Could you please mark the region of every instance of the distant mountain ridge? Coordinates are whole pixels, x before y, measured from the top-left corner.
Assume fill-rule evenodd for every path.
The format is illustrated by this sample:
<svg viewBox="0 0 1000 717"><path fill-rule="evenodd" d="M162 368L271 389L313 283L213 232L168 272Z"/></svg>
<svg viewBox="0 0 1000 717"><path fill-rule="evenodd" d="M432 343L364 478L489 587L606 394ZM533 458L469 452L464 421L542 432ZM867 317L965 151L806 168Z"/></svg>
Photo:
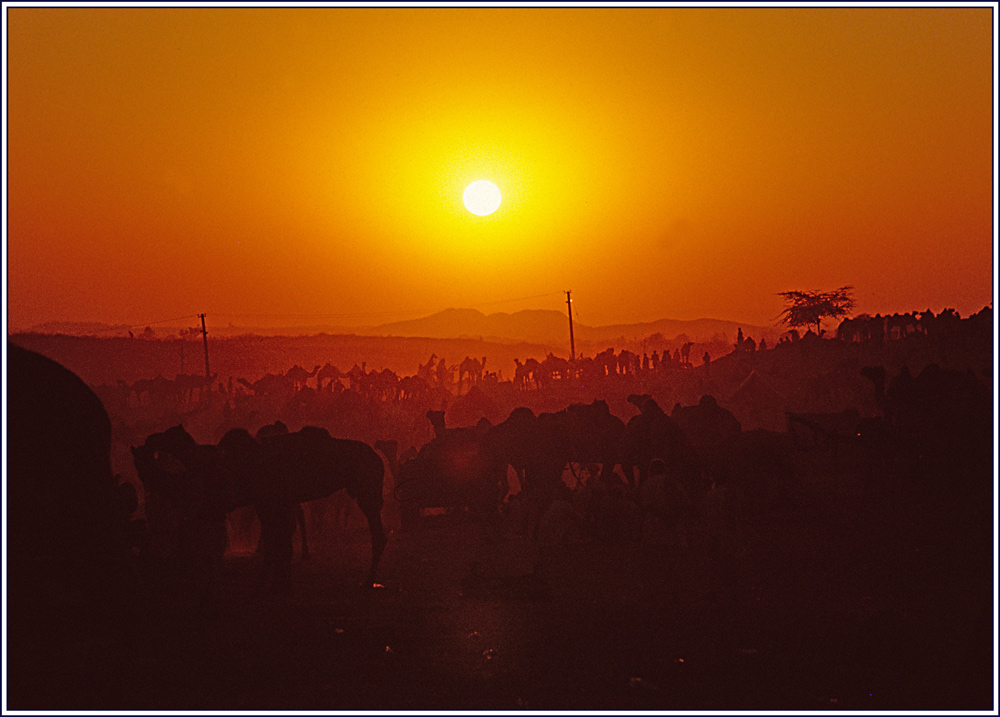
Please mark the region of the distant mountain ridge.
<svg viewBox="0 0 1000 717"><path fill-rule="evenodd" d="M526 310L513 313L495 313L487 315L475 309L448 309L423 318L389 323L353 330L357 334L370 335L422 336L433 338L480 338L493 341L525 341L535 343L562 345L568 341L568 318L563 312L552 310ZM667 341L683 335L694 341L706 341L720 335L733 340L741 327L746 336L776 338L783 330L775 327L764 327L726 320L704 318L693 320L664 319L648 322L599 326L591 326L574 321L574 336L580 343L618 340L639 340L660 332Z"/></svg>
<svg viewBox="0 0 1000 717"><path fill-rule="evenodd" d="M77 335L105 335L109 336L124 334L133 328L129 325L119 324L115 325L99 322L50 321L30 327L26 332L31 333Z"/></svg>
<svg viewBox="0 0 1000 717"><path fill-rule="evenodd" d="M450 308L421 318L387 323L373 326L349 327L320 325L280 328L213 326L209 315L209 334L218 336L247 334L270 335L312 335L320 333L374 336L419 337L445 339L476 339L504 343L520 342L561 347L568 343L568 321L565 313L554 310L524 310L511 313L498 312L487 315L476 309ZM667 341L683 336L692 341L708 341L721 335L728 341L735 340L738 328L742 328L744 335L773 340L784 330L776 327L766 327L720 319L702 318L694 320L661 319L656 321L598 326L591 326L574 321L574 336L579 345L618 341L638 341L658 333ZM113 325L96 322L73 322L57 321L31 326L28 333L78 335L119 336L127 334L130 327L137 336L142 331L126 325ZM175 331L178 327L154 327L160 336Z"/></svg>

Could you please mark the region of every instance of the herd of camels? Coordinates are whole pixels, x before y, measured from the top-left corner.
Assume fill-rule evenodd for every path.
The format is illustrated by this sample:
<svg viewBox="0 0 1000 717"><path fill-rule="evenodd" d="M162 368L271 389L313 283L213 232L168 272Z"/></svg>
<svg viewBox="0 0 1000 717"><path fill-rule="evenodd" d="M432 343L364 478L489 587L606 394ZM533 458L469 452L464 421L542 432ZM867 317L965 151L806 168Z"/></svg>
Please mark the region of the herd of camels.
<svg viewBox="0 0 1000 717"><path fill-rule="evenodd" d="M436 437L399 462L384 448L401 508L411 522L419 507L444 503L463 505L484 517L495 514L507 492L506 471L515 470L525 501L544 507L559 492L566 466L587 464L620 470L629 483L642 484L654 459L662 460L695 491L704 478L741 481L745 489L786 480L790 436L763 430L743 431L734 416L707 395L694 406L677 405L669 415L649 396L632 396L638 413L625 422L613 415L604 401L573 405L552 413L537 413L523 406L495 425L484 419L474 426L448 429L440 412L428 412ZM8 342L9 430L8 534L13 576L30 578L34 569L57 555L72 580L97 592L105 578L132 561L136 495L130 484L118 484L110 464L111 422L102 400L79 377L53 360ZM241 428L230 430L216 444L198 444L180 424L149 436L131 452L148 501L161 499L178 507L187 536L186 573L199 576L208 591L225 549L226 514L244 505L254 508L260 520L264 562L273 581L287 583L297 505L345 490L368 519L372 551L368 580L374 583L386 538L381 516L385 482L383 456L365 442L335 438L323 428L306 427L294 433L277 425L254 436ZM865 369L880 395L880 413L854 438L884 466L901 462L913 473L921 466L986 465L990 456L991 407L989 392L975 375L930 365L913 377L905 370L888 382L885 372ZM357 367L344 374L330 367L296 368L281 375L280 385L302 388L312 378L323 391L346 376L352 388L387 398L380 376L404 393L407 379L429 385L447 373L433 356L414 376L402 378ZM634 354L608 352L576 364L551 356L544 362L518 363L521 388L529 380L540 386L594 366L603 375L626 373L640 366ZM460 380L476 384L486 380L485 361L469 359L460 365ZM273 375L254 383L239 381L255 393L280 382ZM189 392L205 391L212 383L180 380Z"/></svg>

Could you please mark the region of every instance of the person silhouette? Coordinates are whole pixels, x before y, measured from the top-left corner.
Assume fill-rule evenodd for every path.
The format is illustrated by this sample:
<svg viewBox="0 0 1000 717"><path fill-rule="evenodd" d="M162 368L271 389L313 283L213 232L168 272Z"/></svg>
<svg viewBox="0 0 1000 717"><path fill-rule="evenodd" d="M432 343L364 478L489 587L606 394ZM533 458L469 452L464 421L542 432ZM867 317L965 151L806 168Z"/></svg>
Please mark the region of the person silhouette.
<svg viewBox="0 0 1000 717"><path fill-rule="evenodd" d="M437 367L436 372L439 385L447 388L451 382L451 374L450 370L447 366L444 358L442 358Z"/></svg>

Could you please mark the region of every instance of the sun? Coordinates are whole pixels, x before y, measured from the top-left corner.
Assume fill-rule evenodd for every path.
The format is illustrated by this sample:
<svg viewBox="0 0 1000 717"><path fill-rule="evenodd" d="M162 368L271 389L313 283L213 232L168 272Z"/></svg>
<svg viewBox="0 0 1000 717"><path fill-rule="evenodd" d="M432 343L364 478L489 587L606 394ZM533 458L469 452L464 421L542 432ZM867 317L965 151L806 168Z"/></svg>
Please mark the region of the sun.
<svg viewBox="0 0 1000 717"><path fill-rule="evenodd" d="M488 180L478 180L468 185L463 194L463 201L465 206L471 213L481 216L492 214L499 208L501 201L501 193L498 187Z"/></svg>

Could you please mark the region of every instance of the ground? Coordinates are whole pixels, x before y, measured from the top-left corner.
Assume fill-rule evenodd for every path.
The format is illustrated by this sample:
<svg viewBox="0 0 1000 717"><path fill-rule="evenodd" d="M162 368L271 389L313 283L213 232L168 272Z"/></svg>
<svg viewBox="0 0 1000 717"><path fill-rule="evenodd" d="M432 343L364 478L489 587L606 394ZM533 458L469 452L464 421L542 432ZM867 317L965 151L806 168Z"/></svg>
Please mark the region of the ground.
<svg viewBox="0 0 1000 717"><path fill-rule="evenodd" d="M149 595L97 633L66 622L56 651L43 642L19 655L10 644L9 709L468 709L991 709L993 682L992 510L947 501L938 490L886 485L873 501L858 482L822 475L801 491L794 505L746 519L745 552L728 563L705 563L682 551L675 559L633 542L541 546L502 523L487 529L466 514L428 516L417 530L391 533L376 588L363 585L369 549L367 532L357 512L344 535L327 531L311 540L312 556L295 562L291 596L256 595L251 554L230 554L225 561L218 617L202 616L181 595Z"/></svg>

